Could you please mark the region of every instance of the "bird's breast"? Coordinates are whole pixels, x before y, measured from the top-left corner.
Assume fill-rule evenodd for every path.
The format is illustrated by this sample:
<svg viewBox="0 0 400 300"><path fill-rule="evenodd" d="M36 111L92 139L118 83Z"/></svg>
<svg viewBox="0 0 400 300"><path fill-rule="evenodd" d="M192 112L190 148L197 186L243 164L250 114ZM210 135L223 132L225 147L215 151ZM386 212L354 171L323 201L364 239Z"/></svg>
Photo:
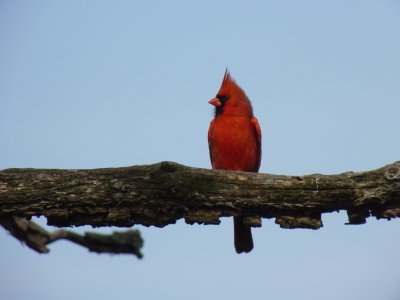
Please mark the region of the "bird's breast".
<svg viewBox="0 0 400 300"><path fill-rule="evenodd" d="M260 145L256 135L254 127L249 117L229 116L222 116L220 117L216 117L211 123L209 130L209 146L212 165L213 169L233 170L237 171L256 172L258 171L261 152Z"/></svg>

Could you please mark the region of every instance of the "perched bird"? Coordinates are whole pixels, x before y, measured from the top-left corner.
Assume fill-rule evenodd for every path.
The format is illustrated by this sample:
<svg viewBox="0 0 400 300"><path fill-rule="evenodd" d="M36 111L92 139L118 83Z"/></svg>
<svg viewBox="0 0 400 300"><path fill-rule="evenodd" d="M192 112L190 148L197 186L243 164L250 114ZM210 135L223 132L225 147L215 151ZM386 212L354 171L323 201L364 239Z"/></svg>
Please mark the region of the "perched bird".
<svg viewBox="0 0 400 300"><path fill-rule="evenodd" d="M261 160L261 130L257 118L253 116L253 111L251 103L245 93L232 78L228 70L226 70L220 89L215 98L209 101L215 108L215 118L211 121L208 133L208 140L211 163L213 169L240 171L249 172L258 172ZM253 243L251 231L251 227L245 225L242 217L234 217L234 244L237 253L250 252L253 248Z"/></svg>

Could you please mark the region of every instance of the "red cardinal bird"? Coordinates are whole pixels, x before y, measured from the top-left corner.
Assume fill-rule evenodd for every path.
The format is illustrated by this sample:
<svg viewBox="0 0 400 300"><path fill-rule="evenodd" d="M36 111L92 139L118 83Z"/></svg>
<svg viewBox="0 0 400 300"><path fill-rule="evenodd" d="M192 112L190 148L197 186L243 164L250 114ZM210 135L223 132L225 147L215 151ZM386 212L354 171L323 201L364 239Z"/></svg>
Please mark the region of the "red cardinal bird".
<svg viewBox="0 0 400 300"><path fill-rule="evenodd" d="M261 160L261 130L257 119L253 114L252 104L244 92L231 77L229 71L226 70L220 89L215 98L208 102L215 106L215 118L211 121L208 133L209 150L212 167L214 169L239 171L250 172L258 172ZM237 253L250 252L253 248L253 242L251 232L251 227L245 225L242 217L234 217L234 244Z"/></svg>

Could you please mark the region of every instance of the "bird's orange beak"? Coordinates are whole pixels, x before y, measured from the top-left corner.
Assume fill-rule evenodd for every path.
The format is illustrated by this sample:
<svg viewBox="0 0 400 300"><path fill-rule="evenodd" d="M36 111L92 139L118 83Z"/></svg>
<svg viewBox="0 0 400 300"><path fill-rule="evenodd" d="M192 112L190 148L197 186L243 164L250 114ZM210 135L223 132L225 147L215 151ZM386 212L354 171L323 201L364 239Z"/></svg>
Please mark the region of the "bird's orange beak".
<svg viewBox="0 0 400 300"><path fill-rule="evenodd" d="M220 107L222 105L219 99L218 98L214 98L210 100L209 103L210 104L215 106L216 107Z"/></svg>

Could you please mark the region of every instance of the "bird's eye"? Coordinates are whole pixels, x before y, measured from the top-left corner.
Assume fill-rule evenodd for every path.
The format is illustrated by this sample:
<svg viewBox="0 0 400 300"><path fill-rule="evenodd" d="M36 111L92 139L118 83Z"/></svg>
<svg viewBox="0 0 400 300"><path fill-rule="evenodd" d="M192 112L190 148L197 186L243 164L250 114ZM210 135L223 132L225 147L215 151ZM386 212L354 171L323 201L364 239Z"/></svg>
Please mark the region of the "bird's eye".
<svg viewBox="0 0 400 300"><path fill-rule="evenodd" d="M216 96L222 103L223 104L230 98L228 96L224 96L218 95Z"/></svg>

